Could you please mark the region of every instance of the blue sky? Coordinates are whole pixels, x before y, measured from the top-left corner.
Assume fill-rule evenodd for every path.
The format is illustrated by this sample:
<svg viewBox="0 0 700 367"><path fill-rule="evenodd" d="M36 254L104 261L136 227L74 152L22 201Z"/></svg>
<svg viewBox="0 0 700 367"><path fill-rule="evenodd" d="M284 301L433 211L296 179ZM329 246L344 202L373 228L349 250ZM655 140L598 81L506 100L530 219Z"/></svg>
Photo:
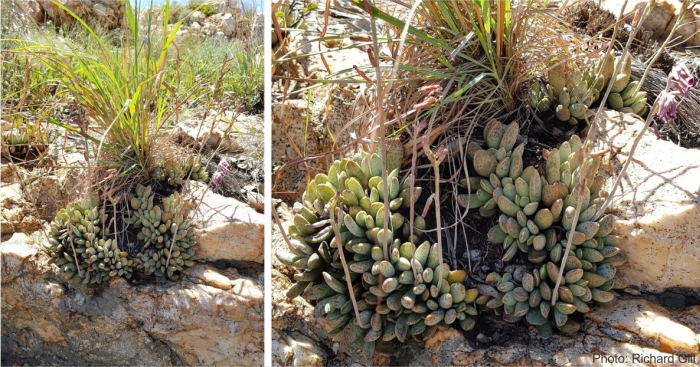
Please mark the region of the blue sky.
<svg viewBox="0 0 700 367"><path fill-rule="evenodd" d="M262 12L263 8L263 0L238 0L238 4L246 8L246 9L251 7L254 5L257 9L258 12ZM186 5L190 0L171 0L171 4ZM154 6L162 6L165 2L165 0L152 0ZM150 5L151 0L139 0L141 6L147 5L146 6ZM134 6L137 0L128 0Z"/></svg>

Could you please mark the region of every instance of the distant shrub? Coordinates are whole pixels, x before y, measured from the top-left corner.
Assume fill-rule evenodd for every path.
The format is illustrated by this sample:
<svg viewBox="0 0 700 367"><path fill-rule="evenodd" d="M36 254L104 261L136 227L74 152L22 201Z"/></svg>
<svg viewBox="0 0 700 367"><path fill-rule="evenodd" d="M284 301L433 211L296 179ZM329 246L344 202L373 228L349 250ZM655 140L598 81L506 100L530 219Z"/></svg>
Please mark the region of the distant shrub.
<svg viewBox="0 0 700 367"><path fill-rule="evenodd" d="M201 12L206 16L208 17L218 12L218 7L215 5L209 4L205 4L203 1L199 0L190 0L188 4L188 8L192 10L197 10Z"/></svg>

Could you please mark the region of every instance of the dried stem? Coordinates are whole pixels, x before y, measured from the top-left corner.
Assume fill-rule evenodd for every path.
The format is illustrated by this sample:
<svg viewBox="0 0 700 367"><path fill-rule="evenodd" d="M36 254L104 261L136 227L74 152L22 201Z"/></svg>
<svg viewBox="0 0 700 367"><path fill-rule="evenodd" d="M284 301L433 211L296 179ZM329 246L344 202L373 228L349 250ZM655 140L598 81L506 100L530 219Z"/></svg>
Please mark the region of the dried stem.
<svg viewBox="0 0 700 367"><path fill-rule="evenodd" d="M349 295L352 302L358 324L360 323L360 317L359 310L353 288L348 266L344 255L343 244L339 242L341 238L338 223L337 225L336 217L340 218L343 214L342 208L337 206L332 210L330 211L330 215L331 225L334 232L340 259L342 264L346 280ZM364 324L359 326L364 328Z"/></svg>
<svg viewBox="0 0 700 367"><path fill-rule="evenodd" d="M426 139L424 139L424 146L423 148L426 155L430 161L433 169L434 174L435 192L433 193L435 202L437 235L438 253L439 264L442 265L443 261L442 246L441 223L440 198L440 183L439 185L440 177L439 170L441 153L435 154L430 150Z"/></svg>
<svg viewBox="0 0 700 367"><path fill-rule="evenodd" d="M644 128L640 130L632 146L631 146L628 158L617 177L606 200L593 217L592 220L597 220L604 212L611 203L618 187L632 159L634 153L638 145L646 130L652 122L658 106L658 97L648 113ZM660 48L661 51L666 48L671 41L675 33L680 26L685 12L681 11L670 33ZM689 4L689 0L685 0L683 4L683 9L687 8ZM667 83L666 90L667 92L670 86ZM649 64L648 68L653 64L653 60ZM643 77L646 76L648 69L647 70ZM660 52L654 59L660 55ZM638 23L641 25L641 21Z"/></svg>

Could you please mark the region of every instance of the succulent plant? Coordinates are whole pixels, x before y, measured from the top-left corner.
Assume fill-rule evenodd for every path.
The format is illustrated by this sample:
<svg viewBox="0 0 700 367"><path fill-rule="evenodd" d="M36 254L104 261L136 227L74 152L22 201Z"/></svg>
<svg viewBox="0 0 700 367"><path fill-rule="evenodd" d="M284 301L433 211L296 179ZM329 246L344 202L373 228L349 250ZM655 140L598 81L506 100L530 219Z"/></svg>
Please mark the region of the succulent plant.
<svg viewBox="0 0 700 367"><path fill-rule="evenodd" d="M129 220L129 224L140 230L136 238L142 243L144 250L136 256L140 259L140 266L147 275L154 274L159 277L171 278L175 271L180 271L185 267L193 265L194 245L193 230L187 218L189 210L189 204L176 192L162 200L162 205L154 205L154 194L150 186L137 185L136 195L131 197L130 202L131 207Z"/></svg>
<svg viewBox="0 0 700 367"><path fill-rule="evenodd" d="M568 121L573 126L591 114L588 110L592 103L598 99L603 82L602 78L595 79L595 71L591 68L580 69L576 66L569 73L565 69L565 65L561 64L548 71L549 84L546 85L546 92L541 90L539 82L532 83L530 94L530 104L535 107L542 113L554 107L555 116L562 121Z"/></svg>
<svg viewBox="0 0 700 367"><path fill-rule="evenodd" d="M545 175L541 175L532 165L522 169L522 149L516 148L510 156L511 168L498 170L478 170L484 162L478 162L488 150L472 147L474 167L480 176L461 181L461 185L470 188L472 193L458 196L459 204L472 209L479 208L482 216L487 205L493 206L500 214L496 225L488 231L488 241L503 246L502 260L508 262L519 252L524 252L534 267L532 275L490 274L485 281L489 287L479 288L481 295L476 303L496 311L507 321L516 321L525 316L530 324L537 326L542 336L550 335L552 326L566 332L578 330L578 324L566 317L574 312L588 313L590 301L607 302L614 296L609 291L615 284L615 267L624 261L617 258L619 238L611 234L615 226L615 218L611 213L597 220L594 216L605 200L601 190L604 183L603 176L595 176L600 163L598 157L584 157L581 140L575 134L571 139L546 155ZM566 235L573 228L575 229L569 254L565 263L563 283L558 290L558 300L552 311L549 303L566 247ZM512 129L517 135L517 123L507 126L491 121L486 125L484 136L494 135L493 131L500 131L504 140ZM576 189L584 165L586 168L586 185L582 193ZM581 205L577 223L572 223L579 201ZM515 170L511 169L514 161L517 166ZM486 214L493 216L490 209Z"/></svg>
<svg viewBox="0 0 700 367"><path fill-rule="evenodd" d="M84 283L101 283L119 275L130 279L135 271L141 271L147 275L154 274L159 277L170 278L174 273L194 264L194 240L191 227L186 219L190 208L188 203L176 192L162 200L162 205L154 205L154 194L149 186L137 185L136 193L129 202L131 207L128 223L139 229L137 237L143 249L132 259L128 252L120 250L115 239L109 237L109 228L103 225L107 222L104 210L99 208L96 199L88 199L71 203L59 211L51 225L49 248L52 262L57 264L71 278L77 275Z"/></svg>
<svg viewBox="0 0 700 367"><path fill-rule="evenodd" d="M289 252L280 251L275 254L282 263L296 268L295 283L286 293L291 299L300 295L310 302L315 302L315 314L325 319L332 336L353 350L362 350L365 356L370 357L376 349L391 348L395 340L401 343L411 336L425 336L434 332L438 324L458 324L467 331L475 326L476 307L472 304L478 295L477 289L467 290L463 284L467 274L463 271L450 271L449 266L439 262L439 247L428 242L417 245L426 223L419 215L414 219L413 235L409 222L401 211L420 196L421 188L410 188L410 175L402 180L398 179L401 150L387 152L387 180L382 180L382 160L378 154L359 153L353 157L335 161L326 174L320 173L311 181L300 202L294 205L293 225L289 227ZM384 189L388 192L389 214L385 212ZM384 228L385 218L388 222L388 232Z"/></svg>
<svg viewBox="0 0 700 367"><path fill-rule="evenodd" d="M175 159L169 159L164 162L163 165L156 169L156 178L160 181L164 181L173 186L178 186L188 179L204 182L208 181L208 173L206 170L206 166L201 163L201 158L192 156L189 156L185 161L175 161Z"/></svg>
<svg viewBox="0 0 700 367"><path fill-rule="evenodd" d="M31 150L37 149L43 151L46 146L44 141L38 137L32 134L25 129L21 129L17 131L6 131L2 133L2 142L3 144L2 151L7 154L15 156L23 156Z"/></svg>
<svg viewBox="0 0 700 367"><path fill-rule="evenodd" d="M552 103L557 101L552 90L550 94L551 87L543 92L541 85L539 81L535 81L530 87L529 96L530 105L535 108L540 112L544 112L548 111L552 107Z"/></svg>
<svg viewBox="0 0 700 367"><path fill-rule="evenodd" d="M479 176L489 178L484 180L480 179L469 180L473 184L469 187L476 193L469 195L460 195L457 199L461 205L472 209L478 208L481 215L485 217L492 217L498 212L499 208L498 198L493 196L494 184L501 187L501 182L514 184L512 177L520 177L523 173L522 155L524 151L524 145L520 144L514 148L518 135L518 123L513 123L507 126L502 125L499 121L492 119L484 126L484 138L488 149L484 149L475 142L470 142L467 148L467 155L473 161L475 171ZM518 203L530 202L529 198L518 196ZM464 181L461 183L466 187L468 182ZM533 194L537 194L537 190L533 190Z"/></svg>
<svg viewBox="0 0 700 367"><path fill-rule="evenodd" d="M637 114L641 117L647 112L647 92L640 90L641 86L639 81L631 81L631 57L628 52L623 61L620 56L615 57L611 52L606 55L607 60L602 74L604 78L606 88L611 81L612 85L611 91L607 99L607 106L618 111ZM623 62L620 73L612 81L612 73L620 62ZM598 62L597 67L601 67L602 59Z"/></svg>
<svg viewBox="0 0 700 367"><path fill-rule="evenodd" d="M121 251L116 244L116 240L109 238L109 228L103 227L105 217L104 210L99 210L96 200L87 199L71 203L59 211L51 225L49 233L49 249L51 253L51 261L57 265L72 278L77 275L84 284L105 282L114 277L122 276L130 279L134 266L133 261L129 259L127 252Z"/></svg>

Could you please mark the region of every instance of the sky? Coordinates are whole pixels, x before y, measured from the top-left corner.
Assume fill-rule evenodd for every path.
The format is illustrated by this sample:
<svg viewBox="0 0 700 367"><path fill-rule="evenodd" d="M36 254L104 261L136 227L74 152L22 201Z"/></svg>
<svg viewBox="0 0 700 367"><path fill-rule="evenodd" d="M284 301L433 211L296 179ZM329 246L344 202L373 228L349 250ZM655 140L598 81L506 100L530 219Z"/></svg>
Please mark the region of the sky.
<svg viewBox="0 0 700 367"><path fill-rule="evenodd" d="M252 7L253 5L257 7L257 12L262 12L263 8L263 0L238 0L238 5L247 8L245 9ZM171 4L186 5L190 0L171 0ZM153 6L162 6L165 2L165 0L153 0ZM139 0L142 6L146 5L150 5L151 0ZM137 0L128 0L134 6Z"/></svg>

